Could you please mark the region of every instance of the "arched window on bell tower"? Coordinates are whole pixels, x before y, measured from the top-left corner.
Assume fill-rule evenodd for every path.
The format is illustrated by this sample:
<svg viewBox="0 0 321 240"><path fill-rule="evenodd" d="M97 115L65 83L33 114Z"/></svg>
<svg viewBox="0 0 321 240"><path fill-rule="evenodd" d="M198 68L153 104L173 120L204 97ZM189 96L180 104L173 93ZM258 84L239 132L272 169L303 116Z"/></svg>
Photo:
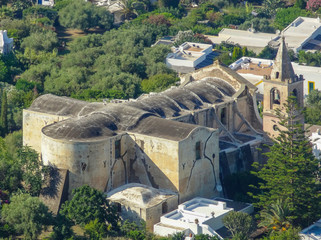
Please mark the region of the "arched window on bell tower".
<svg viewBox="0 0 321 240"><path fill-rule="evenodd" d="M270 108L273 109L273 105L275 104L280 105L280 91L278 89L274 88L272 88L270 92L270 99L271 101Z"/></svg>

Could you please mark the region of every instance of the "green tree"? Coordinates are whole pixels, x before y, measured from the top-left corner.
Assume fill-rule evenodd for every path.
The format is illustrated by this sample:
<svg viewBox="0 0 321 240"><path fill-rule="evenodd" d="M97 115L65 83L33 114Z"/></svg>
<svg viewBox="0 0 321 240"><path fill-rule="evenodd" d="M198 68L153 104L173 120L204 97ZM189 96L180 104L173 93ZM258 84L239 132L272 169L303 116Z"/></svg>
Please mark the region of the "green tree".
<svg viewBox="0 0 321 240"><path fill-rule="evenodd" d="M33 21L35 18L36 22L40 19L45 18L49 20L50 25L54 25L53 24L56 19L58 15L58 13L55 9L49 8L45 6L40 5L36 5L26 9L23 12L23 16L24 18L30 20L28 21Z"/></svg>
<svg viewBox="0 0 321 240"><path fill-rule="evenodd" d="M261 221L258 226L260 227L264 227L268 228L271 232L278 231L284 231L288 230L291 226L291 214L289 205L287 200L279 199L277 199L276 202L271 204L268 208L264 209L260 212L260 215Z"/></svg>
<svg viewBox="0 0 321 240"><path fill-rule="evenodd" d="M123 6L122 12L124 15L125 19L130 19L134 18L143 13L145 13L148 7L148 5L150 5L149 1L130 0L121 0L121 2Z"/></svg>
<svg viewBox="0 0 321 240"><path fill-rule="evenodd" d="M261 12L268 17L272 17L275 16L275 15L279 9L283 7L285 3L283 0L264 0L262 5Z"/></svg>
<svg viewBox="0 0 321 240"><path fill-rule="evenodd" d="M95 221L97 218L99 222L107 223L108 226L110 226L110 230L113 231L118 230L118 225L119 217L115 208L109 204L106 198L103 193L97 190L86 185L83 186L72 191L72 199L64 203L61 208L60 213L76 223L84 226L91 221Z"/></svg>
<svg viewBox="0 0 321 240"><path fill-rule="evenodd" d="M2 218L8 223L13 226L15 230L19 233L23 233L25 239L36 239L47 225L51 224L51 215L48 211L48 208L36 197L32 197L27 194L22 194L18 195L14 195L10 200L10 204L4 206L1 212Z"/></svg>
<svg viewBox="0 0 321 240"><path fill-rule="evenodd" d="M300 51L299 52L298 57L299 63L308 65L309 66L317 66L317 67L321 66L321 53L319 52L311 53L313 52L306 52L302 50Z"/></svg>
<svg viewBox="0 0 321 240"><path fill-rule="evenodd" d="M34 196L38 196L40 193L43 183L44 182L46 178L47 168L43 166L41 166L41 162L39 160L38 153L34 150L27 146L23 146L18 152L19 163L22 170L22 179L24 187L24 188L30 195Z"/></svg>
<svg viewBox="0 0 321 240"><path fill-rule="evenodd" d="M306 1L304 0L296 0L294 6L295 7L303 9L307 8L306 7Z"/></svg>
<svg viewBox="0 0 321 240"><path fill-rule="evenodd" d="M264 181L259 184L260 194L254 197L259 201L256 204L257 207L266 208L275 202L280 198L288 198L291 214L290 218L294 219L294 223L304 226L308 225L315 220L319 218L320 214L320 200L319 186L316 182L319 175L318 161L314 157L310 143L306 136L302 124L297 123L296 113L301 114L302 110L298 109L295 98L291 97L283 107L284 114L278 109L276 113L279 119L279 125L281 126L278 130L279 135L273 140L273 144L270 148L270 152L265 154L268 158L267 162L264 166L254 165L257 171L252 172L258 177Z"/></svg>
<svg viewBox="0 0 321 240"><path fill-rule="evenodd" d="M7 94L5 90L2 91L1 109L1 133L2 137L5 137L8 133L8 109L7 98Z"/></svg>
<svg viewBox="0 0 321 240"><path fill-rule="evenodd" d="M168 74L160 74L152 76L148 79L143 80L141 84L142 88L143 91L148 93L149 92L158 92L162 91L166 89L170 86L174 84L180 79L176 77L176 76Z"/></svg>
<svg viewBox="0 0 321 240"><path fill-rule="evenodd" d="M54 10L55 8L58 12L59 11L64 8L72 2L74 0L57 0L55 1Z"/></svg>
<svg viewBox="0 0 321 240"><path fill-rule="evenodd" d="M276 57L277 51L274 49L268 46L267 46L258 54L258 58L270 59L274 59Z"/></svg>
<svg viewBox="0 0 321 240"><path fill-rule="evenodd" d="M17 162L16 158L15 158L9 153L6 145L3 139L1 137L0 140L0 188L1 190L5 190L11 193L17 191L22 185L21 186L22 172L20 166Z"/></svg>
<svg viewBox="0 0 321 240"><path fill-rule="evenodd" d="M247 47L243 47L242 50L242 56L248 56L248 51Z"/></svg>
<svg viewBox="0 0 321 240"><path fill-rule="evenodd" d="M233 60L235 61L241 57L242 57L242 52L240 48L238 47L234 47L232 57Z"/></svg>
<svg viewBox="0 0 321 240"><path fill-rule="evenodd" d="M11 133L8 134L4 139L8 153L9 154L15 158L19 157L18 156L18 150L22 148L23 145L22 140L22 132L21 130L19 131L15 131Z"/></svg>
<svg viewBox="0 0 321 240"><path fill-rule="evenodd" d="M169 237L170 240L181 240L185 239L185 234L182 232L178 232L174 234Z"/></svg>
<svg viewBox="0 0 321 240"><path fill-rule="evenodd" d="M174 46L178 47L180 45L185 42L189 42L204 43L209 43L204 36L205 35L198 34L194 34L192 30L187 30L189 31L179 31L175 38Z"/></svg>
<svg viewBox="0 0 321 240"><path fill-rule="evenodd" d="M8 69L5 63L5 62L0 59L0 81L3 82L8 82L9 78L8 80Z"/></svg>
<svg viewBox="0 0 321 240"><path fill-rule="evenodd" d="M263 240L298 240L302 239L299 234L300 230L301 232L300 228L295 228L291 227L287 230L275 231L271 233L268 237L264 237Z"/></svg>
<svg viewBox="0 0 321 240"><path fill-rule="evenodd" d="M0 0L0 6L6 5L8 1L9 0Z"/></svg>
<svg viewBox="0 0 321 240"><path fill-rule="evenodd" d="M146 64L151 64L159 62L164 62L168 54L169 53L171 52L170 47L166 45L156 45L156 46L144 49L143 55L145 59Z"/></svg>
<svg viewBox="0 0 321 240"><path fill-rule="evenodd" d="M52 50L58 46L58 40L57 35L55 32L51 31L47 30L49 31L41 32L37 32L33 33L29 36L23 39L21 46L21 47L25 49L27 48L32 49L38 52L39 51L51 52Z"/></svg>
<svg viewBox="0 0 321 240"><path fill-rule="evenodd" d="M253 224L253 220L251 216L249 214L241 212L230 211L227 215L223 217L223 222L225 226L229 231L232 235L233 237L237 237L243 239L248 239L249 236L253 230L254 225Z"/></svg>
<svg viewBox="0 0 321 240"><path fill-rule="evenodd" d="M146 223L143 221L140 222L140 224L134 223L136 222L131 222L127 220L125 220L122 224L120 228L120 230L122 234L123 235L130 239L137 240L153 239L153 234L152 234L146 230ZM182 235L179 234L173 239L181 239L178 237Z"/></svg>
<svg viewBox="0 0 321 240"><path fill-rule="evenodd" d="M66 27L80 29L86 31L90 28L98 26L108 31L112 26L113 18L109 11L103 8L98 7L89 2L84 2L81 0L74 0L65 7L59 11L59 18L61 25Z"/></svg>
<svg viewBox="0 0 321 240"><path fill-rule="evenodd" d="M265 18L253 18L255 19L248 20L241 24L238 29L247 30L252 27L256 30L255 31L270 33L275 33L275 31L274 27L271 26L271 20L269 20Z"/></svg>
<svg viewBox="0 0 321 240"><path fill-rule="evenodd" d="M53 232L51 236L52 239L62 239L60 240L66 239L70 239L74 234L72 228L71 228L73 225L72 221L60 214L59 214L54 218Z"/></svg>
<svg viewBox="0 0 321 240"><path fill-rule="evenodd" d="M245 238L245 239L249 237L249 236L253 230L253 221L252 217L248 214L247 213L231 211L227 215L223 217L223 221L224 225L229 231L232 235L234 237Z"/></svg>
<svg viewBox="0 0 321 240"><path fill-rule="evenodd" d="M307 97L307 102L305 112L305 119L307 123L312 124L320 125L321 123L321 92L317 90L312 90Z"/></svg>
<svg viewBox="0 0 321 240"><path fill-rule="evenodd" d="M296 7L290 7L288 8L283 8L278 10L275 17L274 24L273 24L276 29L282 30L298 17L300 16L304 17L305 16L309 16L309 12L304 9L303 9Z"/></svg>
<svg viewBox="0 0 321 240"><path fill-rule="evenodd" d="M163 7L174 7L174 8L178 7L179 1L180 0L158 0L158 5L160 8Z"/></svg>
<svg viewBox="0 0 321 240"><path fill-rule="evenodd" d="M85 235L89 237L91 239L95 240L99 240L107 236L107 228L105 223L103 222L99 222L99 220L97 219L93 220L92 220L87 224L86 224L84 228L85 230Z"/></svg>

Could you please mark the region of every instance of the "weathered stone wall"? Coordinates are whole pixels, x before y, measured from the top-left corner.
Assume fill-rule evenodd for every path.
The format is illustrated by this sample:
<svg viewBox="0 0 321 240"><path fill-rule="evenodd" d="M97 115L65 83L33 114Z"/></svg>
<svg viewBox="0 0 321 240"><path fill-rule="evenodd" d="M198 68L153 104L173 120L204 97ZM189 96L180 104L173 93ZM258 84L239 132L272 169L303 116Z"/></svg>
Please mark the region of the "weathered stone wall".
<svg viewBox="0 0 321 240"><path fill-rule="evenodd" d="M128 162L130 166L130 182L138 182L156 188L168 189L177 192L179 184L178 161L178 142L160 138L134 133L128 133L132 140L130 149L135 150L128 154Z"/></svg>
<svg viewBox="0 0 321 240"><path fill-rule="evenodd" d="M176 195L159 204L152 207L146 209L146 217L145 222L146 220L146 226L147 230L152 231L153 231L153 227L156 223L160 222L160 217L165 214L178 208L178 196ZM167 206L167 211L165 212L161 211L163 210L163 206L164 202Z"/></svg>
<svg viewBox="0 0 321 240"><path fill-rule="evenodd" d="M192 198L197 196L202 197L207 197L220 196L216 189L217 184L220 184L219 175L219 154L218 131L213 129L208 129L200 127L191 133L188 138L180 142L179 147L179 191L180 195L179 202L181 203ZM196 143L200 141L201 158L196 160Z"/></svg>
<svg viewBox="0 0 321 240"><path fill-rule="evenodd" d="M140 224L141 220L143 220L146 222L146 226L147 230L151 231L152 233L154 224L160 222L160 217L165 214L178 208L178 197L177 195L173 195L162 202L153 206L140 207L133 205L127 205L122 204L121 206L121 210L120 215L123 219L127 219L138 224ZM166 204L166 207L167 211L163 213L163 204Z"/></svg>
<svg viewBox="0 0 321 240"><path fill-rule="evenodd" d="M69 117L65 116L61 116L32 111L24 109L23 112L23 144L27 146L29 146L35 150L40 154L41 152L41 131L44 126L69 118Z"/></svg>
<svg viewBox="0 0 321 240"><path fill-rule="evenodd" d="M129 222L134 222L138 224L140 224L141 220L147 221L146 220L146 208L140 208L136 206L133 206L121 205L121 212L119 213L122 219L127 220L131 221Z"/></svg>
<svg viewBox="0 0 321 240"><path fill-rule="evenodd" d="M121 166L120 161L116 161L115 158L114 144L116 140L122 138L119 135L112 138L87 141L73 141L54 139L42 134L41 149L43 161L45 165L53 165L58 168L67 169L69 170L69 195L72 189L79 187L85 184L87 184L101 191L105 191L107 185L111 188L115 188L126 183L125 174L126 172L123 166Z"/></svg>

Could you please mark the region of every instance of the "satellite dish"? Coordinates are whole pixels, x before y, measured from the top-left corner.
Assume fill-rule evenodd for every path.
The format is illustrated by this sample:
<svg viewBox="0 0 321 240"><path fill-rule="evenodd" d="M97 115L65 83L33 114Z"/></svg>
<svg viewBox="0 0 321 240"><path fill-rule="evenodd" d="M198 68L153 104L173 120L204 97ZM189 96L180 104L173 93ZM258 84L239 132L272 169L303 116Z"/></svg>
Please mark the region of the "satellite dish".
<svg viewBox="0 0 321 240"><path fill-rule="evenodd" d="M220 192L223 190L221 185L217 185L216 188L217 191Z"/></svg>

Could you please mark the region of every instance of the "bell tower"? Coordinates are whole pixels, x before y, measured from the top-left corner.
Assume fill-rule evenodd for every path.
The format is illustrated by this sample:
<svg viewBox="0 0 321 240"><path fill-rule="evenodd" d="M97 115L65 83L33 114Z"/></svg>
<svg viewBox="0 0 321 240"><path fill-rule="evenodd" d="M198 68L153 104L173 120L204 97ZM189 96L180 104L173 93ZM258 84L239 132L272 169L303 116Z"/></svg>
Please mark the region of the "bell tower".
<svg viewBox="0 0 321 240"><path fill-rule="evenodd" d="M277 118L275 110L280 109L283 114L286 115L286 113L284 109L284 105L290 96L296 96L298 106L301 108L303 107L303 77L301 74L299 77L295 74L290 60L284 38L283 36L279 47L277 55L270 76L264 76L263 83L264 81L264 90L263 113L263 130L272 138L276 137L278 133L277 128L279 127L278 123L279 119ZM296 120L304 124L304 119L302 115L298 115Z"/></svg>

